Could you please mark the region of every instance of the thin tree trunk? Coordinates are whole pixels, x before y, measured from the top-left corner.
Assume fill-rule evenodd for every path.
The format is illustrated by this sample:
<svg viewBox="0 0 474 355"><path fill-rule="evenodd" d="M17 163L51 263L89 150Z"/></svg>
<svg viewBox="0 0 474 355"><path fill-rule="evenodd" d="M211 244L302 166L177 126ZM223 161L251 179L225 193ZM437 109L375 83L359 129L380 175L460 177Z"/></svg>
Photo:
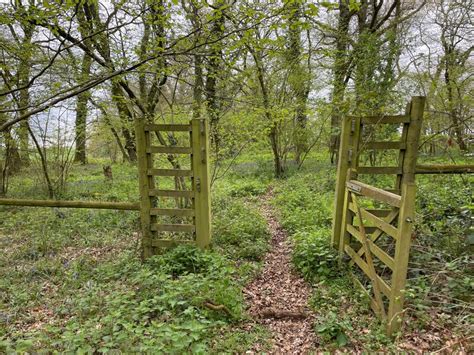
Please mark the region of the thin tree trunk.
<svg viewBox="0 0 474 355"><path fill-rule="evenodd" d="M206 64L206 69L207 73L205 87L207 106L207 111L210 121L211 140L217 147L219 139L217 131L217 127L220 117L220 104L217 95L217 87L220 68L221 66L222 44L219 40L219 42L211 44L209 48L209 53ZM225 1L221 0L215 0L213 7L215 9L211 29L211 39L221 38L224 32L225 20L224 16L221 12L220 8L225 5Z"/></svg>
<svg viewBox="0 0 474 355"><path fill-rule="evenodd" d="M291 12L289 19L288 40L289 49L288 52L288 57L290 76L289 82L292 88L296 101L294 127L295 159L298 165L301 159L301 155L306 151L308 143L307 141L306 128L307 121L306 108L309 91L309 78L301 62L302 58L301 33L301 27L300 23L302 10L300 2L296 1L289 8Z"/></svg>
<svg viewBox="0 0 474 355"><path fill-rule="evenodd" d="M74 161L83 164L87 164L86 149L86 129L88 110L87 104L90 97L90 91L86 91L78 95L76 105L75 134L75 144L76 148L75 151ZM82 60L82 64L80 78L81 81L85 81L89 78L92 62L92 58L88 54L84 53Z"/></svg>
<svg viewBox="0 0 474 355"><path fill-rule="evenodd" d="M102 117L106 125L110 128L112 135L113 135L120 150L122 155L122 161L125 162L130 162L130 159L123 145L119 135L117 131L110 121L108 114L104 106L98 103L94 100L90 98L90 102L102 112Z"/></svg>
<svg viewBox="0 0 474 355"><path fill-rule="evenodd" d="M333 74L333 84L331 106L332 110L331 115L331 125L330 148L331 163L335 163L337 158L337 154L339 143L339 129L342 116L344 112L343 107L346 85L345 80L349 65L347 49L348 45L348 36L349 24L352 16L348 5L347 0L339 0L339 10L338 27L336 37L336 51Z"/></svg>
<svg viewBox="0 0 474 355"><path fill-rule="evenodd" d="M193 119L199 119L201 115L203 96L204 83L203 76L203 57L199 53L195 53L193 57L194 65L194 75L193 98ZM191 21L195 32L194 41L195 45L197 45L199 41L200 34L199 29L200 29L199 18L199 10L195 3L191 1Z"/></svg>
<svg viewBox="0 0 474 355"><path fill-rule="evenodd" d="M274 162L274 167L275 177L281 177L284 172L284 168L280 151L280 146L278 136L278 126L273 117L271 113L270 101L268 92L267 87L265 81L265 72L261 58L260 54L255 50L250 50L253 56L255 61L257 72L257 76L260 87L262 94L263 104L265 112L265 116L267 120L271 125L269 136L270 141L273 154Z"/></svg>
<svg viewBox="0 0 474 355"><path fill-rule="evenodd" d="M133 118L129 109L127 106L125 97L124 97L122 89L118 83L114 82L112 84L112 98L116 105L122 125L122 134L124 138L125 142L125 147L128 156L131 162L136 162L137 160L136 147L134 137L128 126L133 122Z"/></svg>
<svg viewBox="0 0 474 355"><path fill-rule="evenodd" d="M49 198L52 199L54 198L54 191L53 186L50 179L47 167L47 163L46 158L43 151L30 126L28 125L27 129L34 143L38 153L40 156L41 164L43 172L47 186Z"/></svg>
<svg viewBox="0 0 474 355"><path fill-rule="evenodd" d="M451 66L450 64L453 54L450 48L445 48L445 70L444 77L447 90L448 98L448 108L449 114L453 123L453 127L454 137L461 151L468 151L467 145L464 140L463 129L459 119L453 92L453 85L451 77Z"/></svg>
<svg viewBox="0 0 474 355"><path fill-rule="evenodd" d="M3 136L5 147L6 145L4 164L3 169L3 173L8 174L13 174L18 171L21 167L21 160L20 155L17 144L15 140L12 135L10 128L5 129L7 130L0 132ZM0 113L0 125L5 122L4 114ZM0 107L4 107L0 101ZM5 183L5 178L3 183Z"/></svg>
<svg viewBox="0 0 474 355"><path fill-rule="evenodd" d="M24 108L19 111L20 116L26 113L30 98L28 85L30 74L32 50L31 47L31 41L34 30L34 26L30 24L26 24L23 28L24 33L24 37L22 41L22 46L23 50L18 69L18 87L25 87L19 91L19 99L18 103L20 108ZM29 129L28 120L24 120L20 124L18 132L18 136L20 145L20 152L21 162L23 166L27 166L30 164L29 153L29 137L28 139Z"/></svg>

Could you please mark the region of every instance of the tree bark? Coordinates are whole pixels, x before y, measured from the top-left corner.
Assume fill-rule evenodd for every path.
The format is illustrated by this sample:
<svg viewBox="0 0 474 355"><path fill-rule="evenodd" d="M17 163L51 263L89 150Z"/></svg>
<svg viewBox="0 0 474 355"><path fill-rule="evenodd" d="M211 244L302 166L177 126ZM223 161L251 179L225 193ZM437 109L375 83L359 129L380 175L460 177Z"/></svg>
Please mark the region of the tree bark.
<svg viewBox="0 0 474 355"><path fill-rule="evenodd" d="M32 50L31 46L31 42L34 30L34 26L28 23L22 27L24 32L24 36L21 45L23 49L18 68L18 87L25 87L19 91L19 98L18 103L20 108L19 113L20 116L26 113L30 98L28 85L30 74ZM30 163L29 152L29 127L28 120L25 120L20 123L18 134L20 149L21 164L27 167Z"/></svg>
<svg viewBox="0 0 474 355"><path fill-rule="evenodd" d="M307 142L306 127L307 121L306 108L309 91L309 79L308 74L302 64L301 26L300 24L302 11L300 2L296 1L289 7L290 13L289 19L288 42L288 60L290 75L289 82L296 100L295 106L294 125L295 159L298 165L300 163L301 155L306 151L308 143Z"/></svg>
<svg viewBox="0 0 474 355"><path fill-rule="evenodd" d="M333 84L331 106L331 133L329 145L330 145L330 155L331 163L335 163L337 158L337 154L339 143L339 131L341 118L344 113L343 107L346 85L346 75L348 71L349 64L348 55L348 37L349 25L352 15L347 0L339 0L339 11L338 24L336 36L336 50L333 73Z"/></svg>
<svg viewBox="0 0 474 355"><path fill-rule="evenodd" d="M278 129L278 125L273 116L271 112L270 101L268 90L265 81L265 69L262 62L261 55L257 50L253 49L252 48L251 52L254 58L257 72L257 77L262 95L265 116L271 127L269 135L269 139L271 144L274 162L274 169L275 177L281 177L284 172L284 167L282 161L282 155L281 157Z"/></svg>
<svg viewBox="0 0 474 355"><path fill-rule="evenodd" d="M217 87L219 76L219 72L221 68L222 43L219 41L210 45L208 52L208 56L206 64L206 73L207 71L205 87L207 107L207 112L209 119L210 126L211 140L215 145L218 145L218 139L217 127L220 117L220 103L217 94ZM213 7L214 9L212 23L210 31L211 40L223 37L225 23L225 19L221 9L225 2L224 0L215 0Z"/></svg>
<svg viewBox="0 0 474 355"><path fill-rule="evenodd" d="M74 161L83 164L87 164L86 149L86 130L88 110L87 104L90 97L90 91L86 91L78 95L76 103L75 133L75 152ZM92 62L92 58L87 53L83 53L82 63L80 77L82 82L88 80L90 73Z"/></svg>
<svg viewBox="0 0 474 355"><path fill-rule="evenodd" d="M132 124L133 120L132 114L127 106L126 101L121 86L116 82L112 82L112 99L116 106L122 125L121 131L125 141L125 147L128 156L131 162L136 162L137 158L136 147L133 133L127 128Z"/></svg>
<svg viewBox="0 0 474 355"><path fill-rule="evenodd" d="M203 73L203 58L200 53L196 53L193 55L194 73L193 100L193 118L198 120L201 116L201 114L203 99L204 84ZM191 22L193 27L193 31L195 31L194 40L195 45L199 44L199 39L201 35L200 30L201 30L199 20L199 9L195 3L192 1L190 2L191 10Z"/></svg>

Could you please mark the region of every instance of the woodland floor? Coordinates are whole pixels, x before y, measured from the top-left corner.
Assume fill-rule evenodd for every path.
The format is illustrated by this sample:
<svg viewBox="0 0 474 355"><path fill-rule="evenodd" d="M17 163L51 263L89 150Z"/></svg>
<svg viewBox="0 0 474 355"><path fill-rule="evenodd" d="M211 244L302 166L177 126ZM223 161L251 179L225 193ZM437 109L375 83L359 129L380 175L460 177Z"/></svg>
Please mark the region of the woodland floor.
<svg viewBox="0 0 474 355"><path fill-rule="evenodd" d="M354 287L349 270L340 266L338 255L329 245L335 173L326 156L315 156L302 170L290 171L284 179L272 179L272 157L256 154L243 159L213 186L213 248L204 252L192 247L174 248L143 263L139 259L138 216L133 212L105 210L30 208L0 206L0 353L69 353L134 352L157 353L268 353L291 354L328 352L363 353L474 353L473 318L473 258L467 238L472 224L472 179L455 176L418 176L416 232L413 241L408 277L405 318L402 331L393 339L386 337L383 325L374 316L364 295ZM61 199L136 202L138 194L137 173L134 165L114 164L114 182L104 181L100 163L74 167ZM36 170L30 169L10 181L9 197L43 199L45 193ZM224 308L215 309L208 307L209 301ZM389 181L377 180L368 182L387 185ZM166 179L168 189L175 183Z"/></svg>
<svg viewBox="0 0 474 355"><path fill-rule="evenodd" d="M275 217L274 212L270 204L272 197L272 189L262 196L261 212L267 222L271 237L271 249L264 258L263 268L259 276L252 281L244 290L249 314L261 325L267 328L271 335L272 353L287 353L298 354L307 353L315 347L315 339L313 327L314 315L308 307L308 300L311 294L311 287L293 270L290 258L291 252L291 246L288 241L288 234L281 226ZM260 344L255 344L252 351L259 353L263 350Z"/></svg>

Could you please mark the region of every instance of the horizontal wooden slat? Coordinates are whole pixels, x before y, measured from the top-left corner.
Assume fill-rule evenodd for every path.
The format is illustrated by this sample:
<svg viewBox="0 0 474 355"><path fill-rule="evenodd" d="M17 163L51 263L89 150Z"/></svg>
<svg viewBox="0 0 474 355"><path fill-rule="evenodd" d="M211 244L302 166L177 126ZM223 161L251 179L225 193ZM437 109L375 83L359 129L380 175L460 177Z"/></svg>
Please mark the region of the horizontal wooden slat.
<svg viewBox="0 0 474 355"><path fill-rule="evenodd" d="M367 116L361 117L361 123L364 124L394 124L409 123L411 118L407 115L385 115L383 116Z"/></svg>
<svg viewBox="0 0 474 355"><path fill-rule="evenodd" d="M194 191L184 190L165 190L151 189L149 192L149 196L164 197L172 197L176 198L181 197L190 198L194 197Z"/></svg>
<svg viewBox="0 0 474 355"><path fill-rule="evenodd" d="M380 230L379 229L375 227L369 226L365 226L366 235L367 234L369 235L376 232ZM356 224L354 224L354 226L359 226Z"/></svg>
<svg viewBox="0 0 474 355"><path fill-rule="evenodd" d="M192 148L190 147L186 147L166 146L153 146L148 148L147 149L147 153L155 153L176 154L191 154L192 152Z"/></svg>
<svg viewBox="0 0 474 355"><path fill-rule="evenodd" d="M189 124L146 124L143 128L147 131L191 131L191 125Z"/></svg>
<svg viewBox="0 0 474 355"><path fill-rule="evenodd" d="M384 217L388 216L388 214L392 211L389 209L366 209L368 212L378 217Z"/></svg>
<svg viewBox="0 0 474 355"><path fill-rule="evenodd" d="M195 243L195 241L189 240L180 240L160 239L155 239L153 240L152 241L152 246L155 247L166 248L175 246L181 244L191 244Z"/></svg>
<svg viewBox="0 0 474 355"><path fill-rule="evenodd" d="M369 185L356 180L351 180L346 183L347 188L351 191L358 194L374 199L380 202L386 203L396 207L400 207L401 201L401 196L392 193L382 189Z"/></svg>
<svg viewBox="0 0 474 355"><path fill-rule="evenodd" d="M394 259L390 256L373 242L369 238L367 241L370 247L370 249L373 255L374 255L392 270L394 270ZM347 225L347 231L353 236L361 243L363 243L363 241L359 231L351 225Z"/></svg>
<svg viewBox="0 0 474 355"><path fill-rule="evenodd" d="M360 174L388 174L386 175L393 174L402 174L402 169L399 167L375 167L363 166L357 168L357 173Z"/></svg>
<svg viewBox="0 0 474 355"><path fill-rule="evenodd" d="M157 208L153 208L149 211L151 215L156 215L177 216L194 216L194 210L192 209L171 209Z"/></svg>
<svg viewBox="0 0 474 355"><path fill-rule="evenodd" d="M377 231L379 229L375 227L366 226L365 229L365 230L367 234L371 234Z"/></svg>
<svg viewBox="0 0 474 355"><path fill-rule="evenodd" d="M193 172L192 170L174 169L148 169L148 175L163 176L190 176L188 177L193 176Z"/></svg>
<svg viewBox="0 0 474 355"><path fill-rule="evenodd" d="M379 141L375 141L373 142L368 142L363 144L361 148L370 149L375 149L379 150L386 149L406 149L406 143L404 142L399 142Z"/></svg>
<svg viewBox="0 0 474 355"><path fill-rule="evenodd" d="M364 260L348 245L345 245L345 251L355 262L365 274L369 277L369 273L368 266ZM377 279L380 289L384 295L390 298L390 296L391 290L389 285L378 275L377 274Z"/></svg>
<svg viewBox="0 0 474 355"><path fill-rule="evenodd" d="M397 239L398 237L397 230L398 229L393 226L385 221L367 212L365 209L361 208L361 211L362 217L371 223L375 225L375 227L376 227L392 237L392 238ZM350 207L349 205L350 209L352 212L357 213L357 211L351 203Z"/></svg>
<svg viewBox="0 0 474 355"><path fill-rule="evenodd" d="M195 226L190 224L152 224L151 226L151 230L154 231L159 231L178 232L194 232L195 230Z"/></svg>

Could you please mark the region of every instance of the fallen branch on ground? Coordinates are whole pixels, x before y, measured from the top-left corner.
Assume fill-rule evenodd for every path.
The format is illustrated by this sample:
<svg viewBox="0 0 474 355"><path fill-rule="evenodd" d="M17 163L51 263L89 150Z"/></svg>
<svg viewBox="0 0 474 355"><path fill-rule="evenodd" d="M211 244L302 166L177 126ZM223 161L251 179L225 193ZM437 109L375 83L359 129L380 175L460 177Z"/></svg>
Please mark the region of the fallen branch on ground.
<svg viewBox="0 0 474 355"><path fill-rule="evenodd" d="M286 318L297 319L303 319L308 317L308 314L302 311L283 311L271 309L267 309L262 311L259 315L263 318L269 318L282 319Z"/></svg>

